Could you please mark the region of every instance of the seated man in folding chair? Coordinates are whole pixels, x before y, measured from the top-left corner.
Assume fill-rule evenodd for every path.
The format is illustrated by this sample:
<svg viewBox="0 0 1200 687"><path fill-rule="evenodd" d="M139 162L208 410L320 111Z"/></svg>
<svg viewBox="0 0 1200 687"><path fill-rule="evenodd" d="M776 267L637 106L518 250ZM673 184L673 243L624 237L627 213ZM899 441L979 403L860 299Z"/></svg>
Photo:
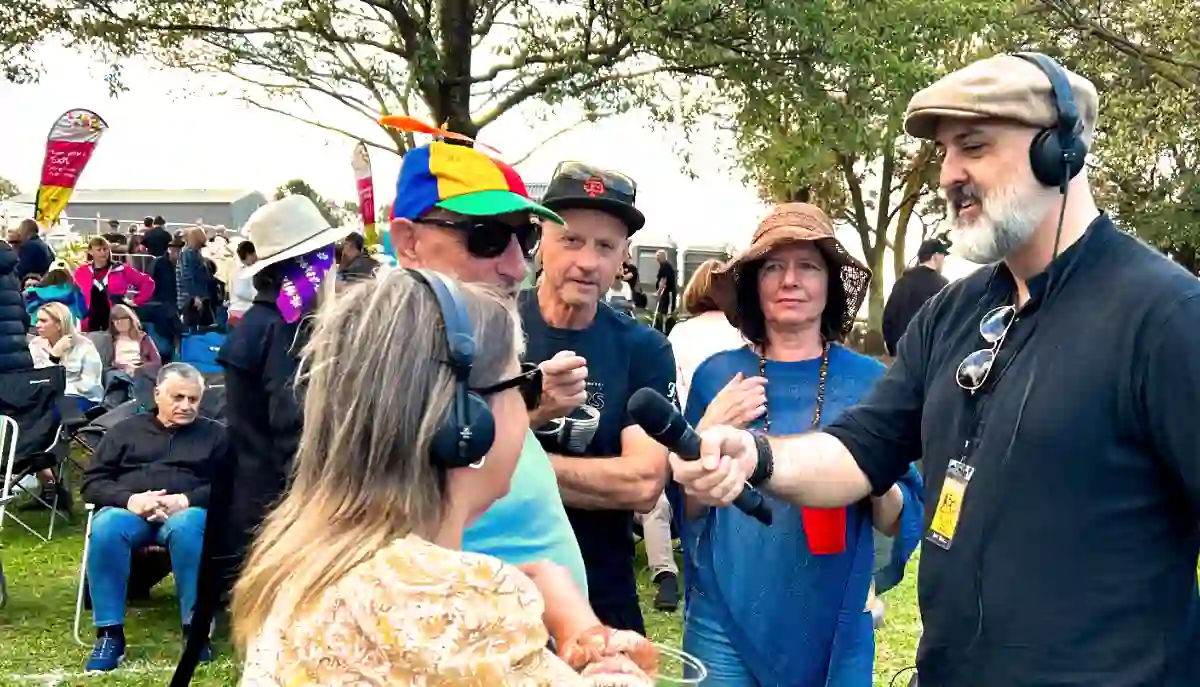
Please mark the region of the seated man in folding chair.
<svg viewBox="0 0 1200 687"><path fill-rule="evenodd" d="M159 371L154 395L155 411L126 419L106 433L97 448L82 488L83 499L99 508L90 527L90 544L86 559L86 572L98 637L85 669L90 672L110 671L118 667L125 654L124 622L126 595L133 551L149 545L163 546L169 551L185 633L194 608L212 471L225 457L227 442L224 426L198 416L205 381L198 370L184 363L170 363Z"/></svg>

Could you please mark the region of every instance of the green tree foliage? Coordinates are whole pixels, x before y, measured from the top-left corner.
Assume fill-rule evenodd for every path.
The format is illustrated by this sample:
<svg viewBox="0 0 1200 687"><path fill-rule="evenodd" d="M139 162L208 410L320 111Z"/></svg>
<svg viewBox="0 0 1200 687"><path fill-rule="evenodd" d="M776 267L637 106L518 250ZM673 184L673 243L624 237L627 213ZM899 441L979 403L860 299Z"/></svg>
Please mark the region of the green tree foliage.
<svg viewBox="0 0 1200 687"><path fill-rule="evenodd" d="M358 204L353 202L339 202L325 198L317 192L305 181L301 179L293 179L278 187L275 194L275 199L278 200L291 195L301 195L310 199L318 208L327 222L332 226L341 226L349 223L353 223L359 212Z"/></svg>
<svg viewBox="0 0 1200 687"><path fill-rule="evenodd" d="M719 0L364 0L76 0L70 3L6 0L0 14L0 69L11 78L30 79L38 74L29 46L50 35L119 64L122 57L143 56L169 66L238 77L247 88L239 93L253 104L340 133L351 133L283 106L280 99L335 102L362 116L363 127L373 127L380 113L411 114L470 136L527 101L582 103L589 119L662 96L673 81L655 77L662 74L704 75L724 64L765 60L794 61L792 53L761 50L752 32L726 30L728 26L747 27L761 0L732 4ZM396 152L412 145L404 135L385 129L389 144L375 146ZM110 75L119 84L119 68Z"/></svg>
<svg viewBox="0 0 1200 687"><path fill-rule="evenodd" d="M884 297L882 276L887 248L891 248L895 274L902 272L906 262L904 247L910 228L918 225L923 237L931 231L923 219L941 210L932 192L936 187L937 168L932 146L905 137L902 127L904 109L913 94L948 71L977 56L985 46L988 27L1007 18L1012 5L981 0L896 0L888 2L854 3L853 12L844 0L821 0L805 3L777 2L768 22L761 24L764 44L777 51L796 44L819 47L802 68L758 64L746 69L736 65L726 69L721 80L722 106L732 113L731 126L742 167L770 201L807 200L824 208L837 223L855 228L866 262L875 274L867 299L870 329L880 329Z"/></svg>
<svg viewBox="0 0 1200 687"><path fill-rule="evenodd" d="M1094 150L1092 177L1101 203L1113 211L1121 225L1172 255L1191 270L1200 274L1200 138L1200 33L1200 4L1175 0L1125 2L1118 0L1035 0L1031 24L1016 29L1028 31L1027 41L1058 53L1059 59L1094 81L1101 93L1099 132Z"/></svg>
<svg viewBox="0 0 1200 687"><path fill-rule="evenodd" d="M5 178L0 177L0 200L2 200L16 196L20 194L20 190L15 183Z"/></svg>

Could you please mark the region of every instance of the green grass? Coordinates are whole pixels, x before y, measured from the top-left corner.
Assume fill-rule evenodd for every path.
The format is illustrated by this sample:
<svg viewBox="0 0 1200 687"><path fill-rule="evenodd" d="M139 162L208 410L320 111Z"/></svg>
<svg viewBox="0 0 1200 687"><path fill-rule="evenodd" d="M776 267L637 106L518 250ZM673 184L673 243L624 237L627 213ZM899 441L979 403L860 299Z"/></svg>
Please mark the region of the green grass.
<svg viewBox="0 0 1200 687"><path fill-rule="evenodd" d="M82 551L83 517L80 513L72 524L58 528L51 543L42 543L10 522L0 533L0 555L8 582L10 599L6 608L0 610L0 685L115 686L159 686L167 684L181 648L177 604L169 577L155 589L150 600L130 606L126 630L130 646L124 668L104 676L82 676L82 667L90 648L78 647L71 635L79 563ZM912 568L904 584L884 597L888 605L887 624L877 635L876 685L890 685L893 674L911 664L919 631L914 584L916 573ZM671 614L656 611L650 606L654 591L643 557L639 557L639 580L648 632L655 641L676 647L682 646L682 611ZM237 672L229 647L218 644L216 661L200 667L192 684L212 687L236 684ZM89 642L93 632L89 612L85 611L81 635ZM40 526L46 522L46 514L35 514L28 519Z"/></svg>

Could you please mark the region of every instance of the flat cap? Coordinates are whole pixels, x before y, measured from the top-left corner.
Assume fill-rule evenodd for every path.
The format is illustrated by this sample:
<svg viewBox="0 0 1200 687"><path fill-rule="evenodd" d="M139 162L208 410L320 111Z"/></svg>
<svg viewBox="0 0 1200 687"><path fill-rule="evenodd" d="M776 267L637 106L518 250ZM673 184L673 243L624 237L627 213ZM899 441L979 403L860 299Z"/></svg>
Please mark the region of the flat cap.
<svg viewBox="0 0 1200 687"><path fill-rule="evenodd" d="M1001 54L975 62L946 76L917 93L908 104L905 121L905 131L916 138L933 139L940 118L1012 120L1036 128L1049 128L1057 125L1058 117L1049 77L1036 65L1026 59L1009 54ZM1063 67L1071 87L1082 126L1081 138L1090 146L1093 139L1098 109L1098 94L1093 82Z"/></svg>

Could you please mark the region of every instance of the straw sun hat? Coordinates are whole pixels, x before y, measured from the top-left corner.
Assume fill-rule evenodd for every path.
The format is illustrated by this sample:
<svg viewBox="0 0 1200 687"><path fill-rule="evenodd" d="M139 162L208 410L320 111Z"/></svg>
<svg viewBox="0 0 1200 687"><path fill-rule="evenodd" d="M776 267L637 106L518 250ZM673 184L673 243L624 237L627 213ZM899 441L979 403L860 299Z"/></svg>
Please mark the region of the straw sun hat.
<svg viewBox="0 0 1200 687"><path fill-rule="evenodd" d="M832 221L819 207L805 203L787 203L776 206L758 227L748 248L713 272L713 299L733 325L745 333L747 328L746 310L738 296L745 290L740 282L748 276L748 268L765 259L769 253L785 245L811 241L823 256L832 274L839 274L845 302L840 331L841 338L851 331L858 311L864 301L871 276L870 270L847 252L836 238ZM762 312L755 306L750 312Z"/></svg>

